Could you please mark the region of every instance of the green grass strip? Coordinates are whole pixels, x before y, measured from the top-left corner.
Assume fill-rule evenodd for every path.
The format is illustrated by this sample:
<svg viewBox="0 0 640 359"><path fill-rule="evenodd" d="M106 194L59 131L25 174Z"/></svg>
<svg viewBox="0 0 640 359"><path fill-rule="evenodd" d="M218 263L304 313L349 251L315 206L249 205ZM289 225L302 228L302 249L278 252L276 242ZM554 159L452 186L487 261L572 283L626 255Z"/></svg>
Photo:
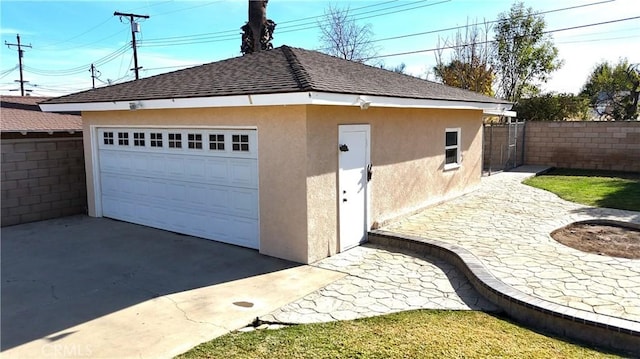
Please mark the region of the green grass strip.
<svg viewBox="0 0 640 359"><path fill-rule="evenodd" d="M486 313L473 311L447 311L419 310L357 320L294 326L276 330L263 330L244 333L232 333L203 344L180 356L181 359L194 358L314 358L480 358L617 358L618 356L567 342L532 331L504 319Z"/></svg>
<svg viewBox="0 0 640 359"><path fill-rule="evenodd" d="M558 169L539 176L533 177L524 181L525 184L552 192L565 200L596 207L603 207L636 211L640 211L640 174L635 173Z"/></svg>

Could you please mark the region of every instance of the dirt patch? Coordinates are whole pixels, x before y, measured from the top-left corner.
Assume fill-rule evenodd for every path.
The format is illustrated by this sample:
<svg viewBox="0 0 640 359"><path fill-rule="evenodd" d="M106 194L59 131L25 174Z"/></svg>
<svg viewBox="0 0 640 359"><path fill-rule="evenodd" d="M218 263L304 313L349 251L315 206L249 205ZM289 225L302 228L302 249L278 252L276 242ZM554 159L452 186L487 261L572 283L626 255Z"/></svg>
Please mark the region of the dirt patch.
<svg viewBox="0 0 640 359"><path fill-rule="evenodd" d="M552 238L561 243L570 247L586 252L623 258L634 259L640 259L640 228L635 228L621 224L605 223L593 223L577 222L557 230L551 233Z"/></svg>

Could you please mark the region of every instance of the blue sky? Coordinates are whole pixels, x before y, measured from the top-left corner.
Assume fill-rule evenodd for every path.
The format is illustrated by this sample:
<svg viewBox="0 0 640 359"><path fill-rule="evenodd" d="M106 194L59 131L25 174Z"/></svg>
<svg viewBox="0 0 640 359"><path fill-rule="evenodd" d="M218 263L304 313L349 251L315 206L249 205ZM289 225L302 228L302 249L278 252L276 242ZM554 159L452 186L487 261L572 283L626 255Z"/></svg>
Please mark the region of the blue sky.
<svg viewBox="0 0 640 359"><path fill-rule="evenodd" d="M206 63L240 55L240 27L247 21L247 0L198 1L178 0L102 1L43 1L1 0L0 5L0 31L2 42L15 43L18 32L23 44L33 46L25 49L24 76L33 95L51 96L91 89L90 64L95 62L101 78L95 84L101 86L109 80L119 82L133 79L132 50L126 47L132 39L128 20L113 16L114 11L150 15L149 19L140 21L138 56L141 78L176 70L183 66ZM318 23L329 4L350 9L359 24L371 24L379 55L437 48L438 40L452 39L456 31L444 31L390 40L386 38L450 28L471 22L496 19L499 13L508 11L513 1L493 0L410 0L350 1L270 0L266 15L278 24L274 36L274 46L287 45L311 49L320 49ZM631 63L640 63L640 18L608 24L552 33L564 65L543 88L547 91L564 92L578 92L596 63L604 60L615 61L625 56ZM640 3L635 0L529 0L524 3L539 12L581 5L594 4L590 6L544 14L548 30L552 30L640 16ZM411 74L425 78L434 79L430 71L436 62L433 50L414 54L380 58L388 67L404 63ZM3 45L0 60L0 94L19 95L8 90L18 88L17 50Z"/></svg>

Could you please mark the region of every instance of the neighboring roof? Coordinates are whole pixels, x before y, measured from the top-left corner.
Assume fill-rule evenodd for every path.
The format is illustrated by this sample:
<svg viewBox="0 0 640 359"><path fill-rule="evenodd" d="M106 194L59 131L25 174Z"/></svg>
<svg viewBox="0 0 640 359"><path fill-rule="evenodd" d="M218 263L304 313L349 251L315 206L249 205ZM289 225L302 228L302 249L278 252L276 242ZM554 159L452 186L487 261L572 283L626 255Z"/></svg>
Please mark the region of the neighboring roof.
<svg viewBox="0 0 640 359"><path fill-rule="evenodd" d="M73 114L66 114L42 112L37 104L50 98L45 97L19 96L0 96L0 120L2 132L57 132L82 131L82 121L79 113Z"/></svg>
<svg viewBox="0 0 640 359"><path fill-rule="evenodd" d="M273 94L304 92L316 92L381 96L399 98L473 102L491 104L510 104L503 100L374 67L330 56L319 52L286 46L282 46L272 50L264 51L173 72L60 97L46 101L45 104L61 104L152 100L218 97L223 96Z"/></svg>

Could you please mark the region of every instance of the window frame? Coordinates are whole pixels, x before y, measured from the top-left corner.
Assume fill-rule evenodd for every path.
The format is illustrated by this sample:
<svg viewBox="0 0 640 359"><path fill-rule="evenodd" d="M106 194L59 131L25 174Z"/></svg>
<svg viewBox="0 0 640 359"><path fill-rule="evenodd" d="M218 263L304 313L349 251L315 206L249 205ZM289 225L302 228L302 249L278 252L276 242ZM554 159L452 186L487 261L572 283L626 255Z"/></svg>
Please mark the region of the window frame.
<svg viewBox="0 0 640 359"><path fill-rule="evenodd" d="M445 128L444 149L444 170L449 170L459 168L461 165L462 158L461 149L461 128ZM447 163L447 151L452 149L456 149L456 158L455 162ZM447 145L447 134L456 132L456 145Z"/></svg>

